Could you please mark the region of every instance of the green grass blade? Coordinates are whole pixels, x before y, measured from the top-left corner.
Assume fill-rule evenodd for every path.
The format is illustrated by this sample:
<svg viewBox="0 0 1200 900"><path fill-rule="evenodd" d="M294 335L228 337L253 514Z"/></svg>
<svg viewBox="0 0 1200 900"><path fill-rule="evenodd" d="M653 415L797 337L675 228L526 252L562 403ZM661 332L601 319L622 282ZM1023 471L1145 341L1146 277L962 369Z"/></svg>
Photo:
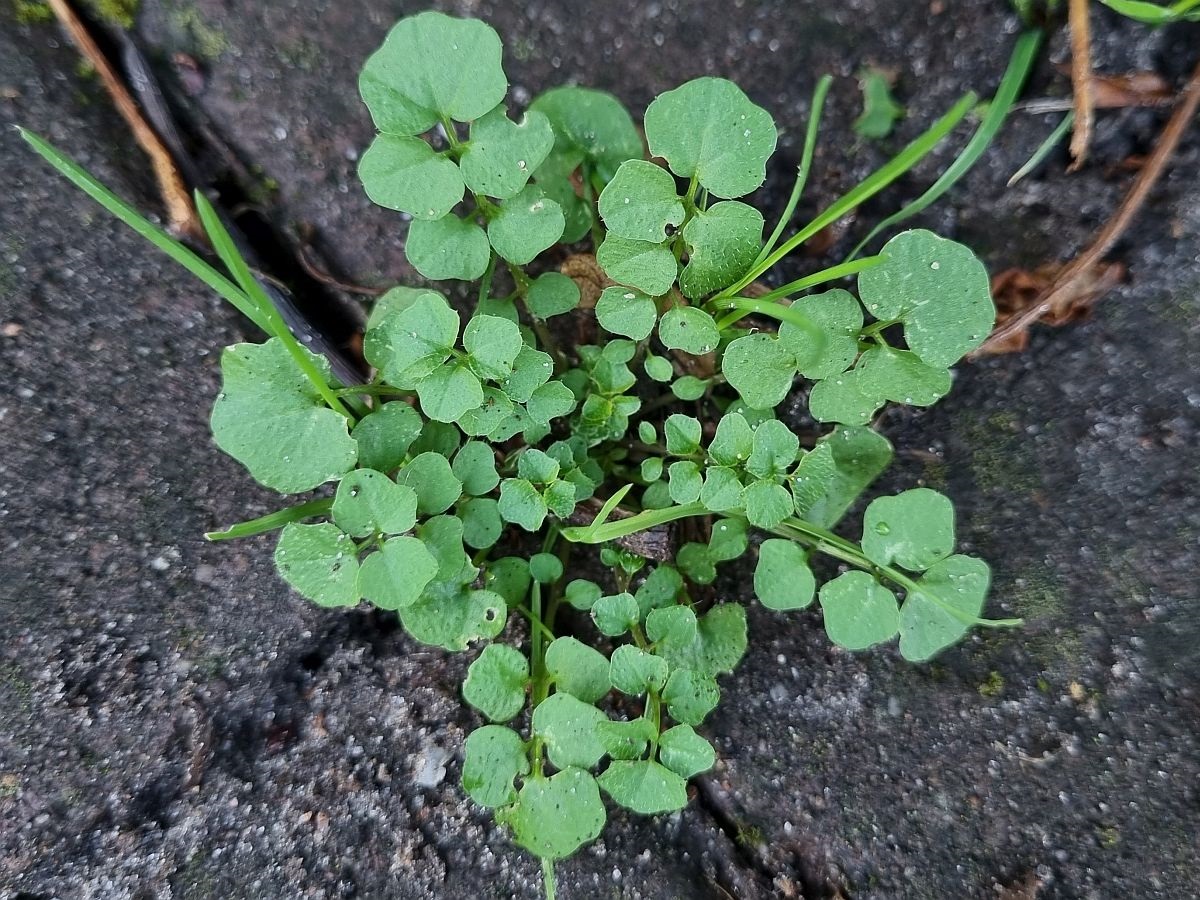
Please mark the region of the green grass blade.
<svg viewBox="0 0 1200 900"><path fill-rule="evenodd" d="M718 297L723 299L735 295L814 235L884 189L908 171L937 146L971 110L977 101L977 95L970 91L935 123L894 157L834 203L733 285L721 292Z"/></svg>
<svg viewBox="0 0 1200 900"><path fill-rule="evenodd" d="M119 198L68 157L38 135L18 127L21 137L41 156L62 175L117 218L185 268L267 333L272 333L267 320L245 293L197 255L162 229L147 220L132 207Z"/></svg>
<svg viewBox="0 0 1200 900"><path fill-rule="evenodd" d="M205 539L212 541L219 541L253 536L281 528L287 524L309 518L326 514L332 507L333 500L329 498L313 500L250 520L241 522L219 531L205 533Z"/></svg>
<svg viewBox="0 0 1200 900"><path fill-rule="evenodd" d="M814 90L801 160L798 168L796 181L784 211L778 223L754 263L755 267L768 257L778 243L786 226L791 219L807 181L815 151L824 104L833 79L831 75L824 75L818 82Z"/></svg>
<svg viewBox="0 0 1200 900"><path fill-rule="evenodd" d="M997 91L977 129L963 150L937 180L919 197L876 225L851 252L846 259L853 259L880 233L918 214L939 199L970 171L993 141L1006 120L1032 67L1042 36L1040 31L1026 31L1019 37Z"/></svg>
<svg viewBox="0 0 1200 900"><path fill-rule="evenodd" d="M1064 140L1074 122L1074 111L1068 113L1054 130L1038 147L1027 162L1020 167L1008 181L1006 186L1011 187L1028 175L1039 166L1053 149Z"/></svg>

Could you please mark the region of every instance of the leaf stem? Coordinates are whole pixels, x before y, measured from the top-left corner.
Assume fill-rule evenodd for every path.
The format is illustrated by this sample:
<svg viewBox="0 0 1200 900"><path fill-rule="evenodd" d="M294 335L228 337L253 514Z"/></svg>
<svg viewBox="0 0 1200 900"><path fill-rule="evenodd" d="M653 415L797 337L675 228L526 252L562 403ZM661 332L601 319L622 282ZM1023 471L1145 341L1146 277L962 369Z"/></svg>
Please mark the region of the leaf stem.
<svg viewBox="0 0 1200 900"><path fill-rule="evenodd" d="M544 857L540 858L545 896L545 900L555 900L556 892L556 883L554 865L554 860Z"/></svg>

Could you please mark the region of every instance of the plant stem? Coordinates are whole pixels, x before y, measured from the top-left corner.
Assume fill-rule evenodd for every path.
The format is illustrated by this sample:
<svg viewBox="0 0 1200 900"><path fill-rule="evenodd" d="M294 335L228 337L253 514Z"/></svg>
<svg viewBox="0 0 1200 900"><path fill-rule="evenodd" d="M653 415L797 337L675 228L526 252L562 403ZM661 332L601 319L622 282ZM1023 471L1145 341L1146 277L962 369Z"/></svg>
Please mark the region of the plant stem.
<svg viewBox="0 0 1200 900"><path fill-rule="evenodd" d="M555 900L556 892L556 884L553 860L543 857L540 859L543 877L543 881L545 894L545 900Z"/></svg>

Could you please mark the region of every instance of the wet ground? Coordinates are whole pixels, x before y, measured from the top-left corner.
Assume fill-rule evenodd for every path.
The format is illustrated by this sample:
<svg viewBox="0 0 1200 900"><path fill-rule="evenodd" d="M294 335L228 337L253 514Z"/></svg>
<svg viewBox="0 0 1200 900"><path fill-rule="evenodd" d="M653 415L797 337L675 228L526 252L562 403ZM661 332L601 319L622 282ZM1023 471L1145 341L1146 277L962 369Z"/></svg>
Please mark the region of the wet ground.
<svg viewBox="0 0 1200 900"><path fill-rule="evenodd" d="M0 382L0 898L538 897L537 868L465 801L457 785L461 741L474 719L456 697L466 660L414 645L380 615L317 609L290 595L272 574L268 540L206 545L202 531L271 509L275 501L211 446L206 427L219 347L251 334L237 317L55 177L5 127L0 133ZM889 418L888 433L903 452L884 489L932 484L955 498L965 541L994 565L993 613L1027 617L1025 630L978 636L926 666L905 666L891 651L854 656L829 648L815 611L783 617L751 607L752 648L705 730L718 746L720 765L687 811L658 821L614 815L603 839L560 868L561 897L1180 898L1200 895L1200 602L1194 579L1200 530L1200 129L1194 128L1134 229L1114 250L1131 274L1084 325L1037 333L1027 353L961 366L952 395L931 412ZM654 94L702 72L732 77L774 114L785 135L761 202L777 207L786 196L815 78L837 75L808 204L832 199L970 88L989 94L1003 70L1018 25L1002 2L615 2L441 3L439 8L485 17L500 31L517 100L567 80L611 89L639 114ZM137 27L163 77L183 83L198 121L226 143L243 166L239 188L283 231L310 227L319 257L343 279L378 285L409 279L396 216L369 206L352 173L372 129L354 89L357 68L409 3L145 0ZM1112 211L1131 178L1118 164L1150 149L1165 111L1103 113L1091 165L1066 177L1061 156L1010 191L1003 184L1052 128L1053 118L1019 115L974 173L922 222L975 247L993 269L1071 258ZM158 208L146 165L99 87L52 24L18 23L13 4L0 0L0 122L40 130L142 208ZM1155 32L1097 13L1097 66L1108 71L1151 68L1179 83L1200 54L1200 25ZM867 63L894 70L908 116L881 146L856 141L848 126L859 110L855 74ZM942 155L858 214L857 233L935 178ZM1045 53L1029 94L1065 96L1061 34ZM729 596L750 599L748 571L732 571L720 583Z"/></svg>

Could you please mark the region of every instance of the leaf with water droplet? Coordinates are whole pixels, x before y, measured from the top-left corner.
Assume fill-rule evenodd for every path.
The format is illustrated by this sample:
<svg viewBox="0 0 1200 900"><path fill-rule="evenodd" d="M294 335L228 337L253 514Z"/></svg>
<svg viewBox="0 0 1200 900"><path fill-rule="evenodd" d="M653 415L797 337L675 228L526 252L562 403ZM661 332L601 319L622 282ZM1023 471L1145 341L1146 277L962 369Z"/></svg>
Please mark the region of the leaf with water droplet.
<svg viewBox="0 0 1200 900"><path fill-rule="evenodd" d="M545 196L544 190L535 184L531 184L503 203L498 214L488 222L487 236L497 254L507 261L517 265L529 264L539 253L556 243L563 234L565 221L562 209L557 202Z"/></svg>
<svg viewBox="0 0 1200 900"><path fill-rule="evenodd" d="M885 346L877 346L869 349L863 353L856 366L860 373L860 382L867 392L892 401L918 406L930 406L950 392L951 376L947 369L927 365L914 353Z"/></svg>
<svg viewBox="0 0 1200 900"><path fill-rule="evenodd" d="M681 225L685 216L684 206L676 191L675 181L671 174L661 167L642 160L632 159L621 164L614 177L600 194L598 205L599 212L610 232L626 239L658 243L666 240L668 227Z"/></svg>
<svg viewBox="0 0 1200 900"><path fill-rule="evenodd" d="M420 220L436 220L445 216L463 199L464 187L462 174L453 161L435 152L425 140L391 134L379 134L361 157L358 169L359 177L369 198L378 205L407 213Z"/></svg>
<svg viewBox="0 0 1200 900"><path fill-rule="evenodd" d="M518 325L504 318L485 315L475 315L468 322L463 335L463 345L468 354L472 370L482 379L501 382L512 374L514 364L524 345Z"/></svg>
<svg viewBox="0 0 1200 900"><path fill-rule="evenodd" d="M595 765L605 752L596 735L596 725L608 718L599 709L567 693L559 691L540 703L533 713L532 724L534 733L544 741L548 757L557 767L578 766L587 769Z"/></svg>
<svg viewBox="0 0 1200 900"><path fill-rule="evenodd" d="M918 582L919 590L909 593L900 611L901 653L905 659L915 662L927 661L947 647L961 640L972 624L970 620L981 615L990 580L990 569L983 560L962 555L953 555L937 563L926 572Z"/></svg>
<svg viewBox="0 0 1200 900"><path fill-rule="evenodd" d="M619 593L621 594L603 596L597 599L591 607L591 616L601 633L610 636L620 636L640 621L640 611L638 603L631 593Z"/></svg>
<svg viewBox="0 0 1200 900"><path fill-rule="evenodd" d="M658 333L661 341L669 349L677 349L697 356L710 352L716 348L720 338L720 334L711 315L697 307L685 306L676 306L666 312L659 323Z"/></svg>
<svg viewBox="0 0 1200 900"><path fill-rule="evenodd" d="M352 606L358 603L360 596L357 582L359 570L356 548L352 539L331 523L309 524L289 523L281 531L274 558L277 569L285 581L304 597L324 607Z"/></svg>
<svg viewBox="0 0 1200 900"><path fill-rule="evenodd" d="M499 37L491 27L479 20L455 18L432 11L401 19L388 34L384 44L367 60L359 78L359 89L377 127L384 132L411 136L429 130L442 116L464 123L481 117L502 102L508 86L501 62L502 49Z"/></svg>
<svg viewBox="0 0 1200 900"><path fill-rule="evenodd" d="M493 639L503 629L507 615L507 603L501 595L485 590L472 590L465 586L451 586L434 581L427 587L419 601L398 611L405 631L418 641L455 652L465 650L472 641Z"/></svg>
<svg viewBox="0 0 1200 900"><path fill-rule="evenodd" d="M995 318L995 308L991 299L989 279L985 268L968 248L924 230L901 232L881 249L886 261L860 273L858 282L863 304L877 318L882 320L901 319L904 324L904 335L909 349L930 366L944 368L952 365L964 355L979 346L991 331Z"/></svg>
<svg viewBox="0 0 1200 900"><path fill-rule="evenodd" d="M687 779L711 769L716 760L715 750L707 740L698 734L688 725L677 725L663 732L659 740L659 758L662 764L683 778Z"/></svg>
<svg viewBox="0 0 1200 900"><path fill-rule="evenodd" d="M481 382L465 361L453 359L438 366L417 384L417 392L422 412L431 419L443 423L455 423L467 412L482 405L485 398Z"/></svg>
<svg viewBox="0 0 1200 900"><path fill-rule="evenodd" d="M834 643L849 650L859 650L893 639L899 631L900 619L899 608L894 594L882 586L868 573L860 571L849 571L821 586L819 594L827 634Z"/></svg>
<svg viewBox="0 0 1200 900"><path fill-rule="evenodd" d="M863 310L857 299L846 290L837 289L826 292L802 297L793 302L792 308L807 318L817 330L802 328L791 322L782 322L779 327L779 340L795 357L797 369L804 377L814 380L827 379L846 371L854 362L859 352L859 334L863 325Z"/></svg>
<svg viewBox="0 0 1200 900"><path fill-rule="evenodd" d="M701 77L660 95L651 103L645 114L644 124L651 155L666 159L672 171L682 178L697 177L700 184L715 196L723 198L739 197L756 189L765 179L766 162L775 149L777 134L772 117L766 110L752 103L738 86L724 79Z"/></svg>
<svg viewBox="0 0 1200 900"><path fill-rule="evenodd" d="M856 368L821 381L814 385L809 395L809 411L818 421L860 426L868 424L885 401L876 384L864 378L862 371Z"/></svg>
<svg viewBox="0 0 1200 900"><path fill-rule="evenodd" d="M551 122L555 135L554 154L569 161L568 174L586 160L604 181L611 180L617 168L626 160L643 157L643 146L635 123L616 97L606 92L577 86L564 86L551 89L540 95L530 104L530 109L544 113Z"/></svg>
<svg viewBox="0 0 1200 900"><path fill-rule="evenodd" d="M619 287L609 287L604 290L597 302L595 307L597 319L602 327L611 333L626 336L636 340L642 340L649 336L657 319L657 309L653 299L643 292L633 288Z"/></svg>
<svg viewBox="0 0 1200 900"><path fill-rule="evenodd" d="M663 692L663 699L666 703L670 714L677 722L693 726L701 724L704 719L719 703L720 695L719 687L713 677L690 669L674 669Z"/></svg>
<svg viewBox="0 0 1200 900"><path fill-rule="evenodd" d="M365 537L377 532L385 534L399 534L410 530L415 524L417 497L412 488L394 483L386 474L369 469L361 468L348 473L340 481L332 507L332 518L340 528L352 536Z"/></svg>
<svg viewBox="0 0 1200 900"><path fill-rule="evenodd" d="M623 693L632 696L641 696L651 689L661 691L665 685L669 670L669 665L665 659L642 650L630 644L618 646L613 652L610 661L610 679L613 686Z"/></svg>
<svg viewBox="0 0 1200 900"><path fill-rule="evenodd" d="M916 488L892 497L878 497L867 508L864 514L862 550L869 559L879 565L898 565L911 571L924 571L954 551L954 510L951 501L942 494L927 488Z"/></svg>
<svg viewBox="0 0 1200 900"><path fill-rule="evenodd" d="M669 247L663 243L654 243L642 240L631 240L610 232L596 252L597 262L608 276L618 284L635 288L652 296L659 296L667 293L674 283L678 272L678 264Z"/></svg>
<svg viewBox="0 0 1200 900"><path fill-rule="evenodd" d="M770 479L764 480L760 479L752 482L744 488L742 502L748 521L759 528L770 529L775 527L792 514L794 508L792 499L787 488Z"/></svg>
<svg viewBox="0 0 1200 900"><path fill-rule="evenodd" d="M408 485L417 493L417 510L426 515L435 515L448 509L462 496L463 488L461 481L454 475L449 460L439 453L427 451L417 455L398 472L396 479L398 483Z"/></svg>
<svg viewBox="0 0 1200 900"><path fill-rule="evenodd" d="M502 105L471 123L469 141L459 161L463 179L471 190L477 194L502 199L511 198L524 188L533 173L550 152L554 142L554 135L549 121L544 114L536 111L527 112L520 122L514 122L508 118Z"/></svg>
<svg viewBox="0 0 1200 900"><path fill-rule="evenodd" d="M798 514L806 520L825 528L833 528L862 493L887 467L893 456L892 446L885 437L868 428L856 427L840 427L820 440L814 449L802 459L794 474L793 495Z"/></svg>
<svg viewBox="0 0 1200 900"><path fill-rule="evenodd" d="M538 489L528 480L521 478L509 478L502 481L499 503L499 511L504 519L532 532L540 528L548 512L548 508Z"/></svg>
<svg viewBox="0 0 1200 900"><path fill-rule="evenodd" d="M402 465L406 457L408 449L420 434L422 423L420 415L412 406L403 401L390 401L383 404L362 418L354 427L351 433L358 446L358 458L360 466L383 472L390 472Z"/></svg>
<svg viewBox="0 0 1200 900"><path fill-rule="evenodd" d="M379 370L389 384L403 388L413 388L449 357L456 342L459 328L459 316L439 293L426 291L413 298L401 308L394 309L365 334L363 350L368 361Z"/></svg>

